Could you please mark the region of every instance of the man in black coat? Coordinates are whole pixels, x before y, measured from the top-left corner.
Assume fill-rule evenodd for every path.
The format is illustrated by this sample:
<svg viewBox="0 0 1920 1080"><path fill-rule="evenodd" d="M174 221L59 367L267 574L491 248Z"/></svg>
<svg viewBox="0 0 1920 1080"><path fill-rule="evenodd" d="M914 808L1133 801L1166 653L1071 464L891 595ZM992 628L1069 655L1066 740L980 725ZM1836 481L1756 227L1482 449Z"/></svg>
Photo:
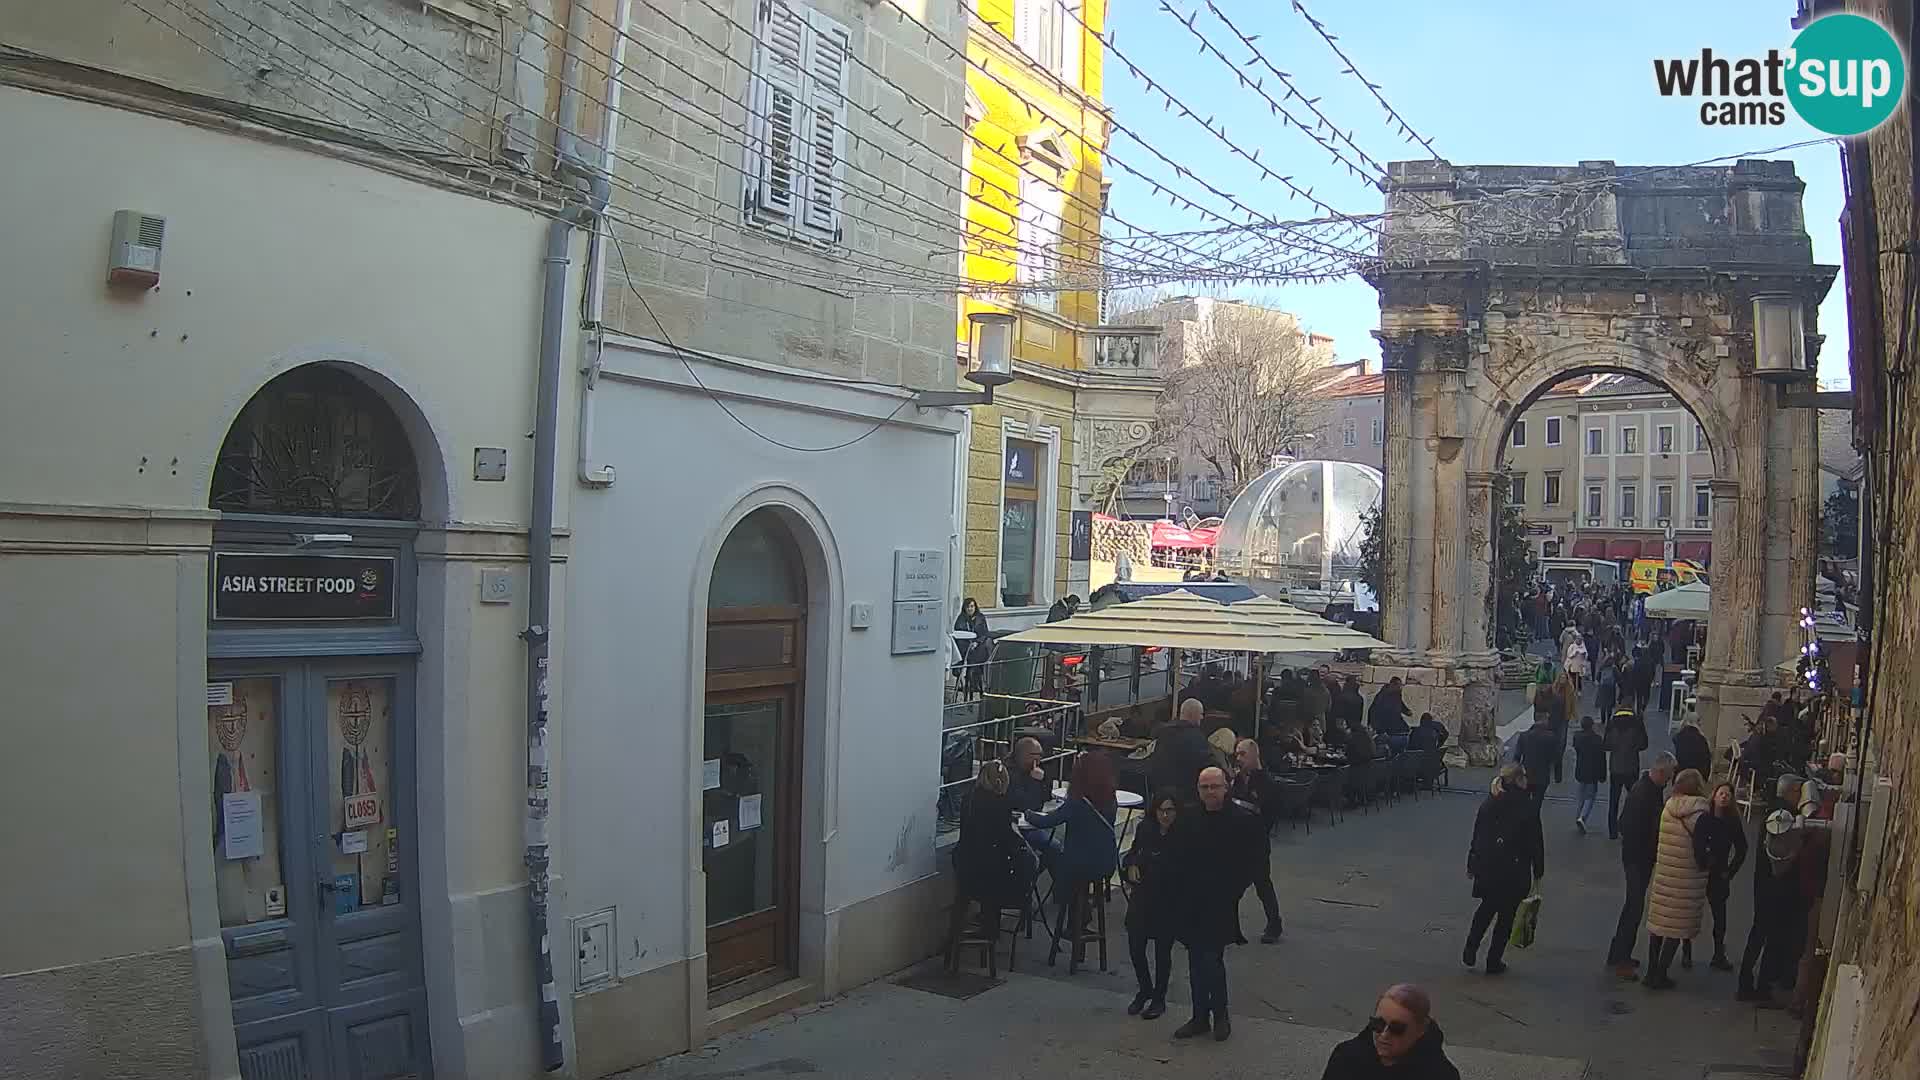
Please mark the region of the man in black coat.
<svg viewBox="0 0 1920 1080"><path fill-rule="evenodd" d="M1537 808L1543 804L1546 791L1551 782L1554 767L1561 754L1559 741L1549 714L1536 712L1533 725L1518 735L1515 748L1515 759L1526 771L1528 782L1528 793Z"/></svg>
<svg viewBox="0 0 1920 1080"><path fill-rule="evenodd" d="M1618 839L1618 816L1622 792L1630 789L1640 775L1640 754L1650 745L1643 718L1628 704L1621 704L1606 722L1604 737L1607 745L1609 765L1608 834L1610 839Z"/></svg>
<svg viewBox="0 0 1920 1080"><path fill-rule="evenodd" d="M1160 726L1153 732L1154 748L1148 764L1151 785L1155 794L1162 792L1173 793L1184 805L1194 802L1196 780L1201 770L1210 763L1212 750L1202 729L1205 707L1199 699L1188 698L1182 702L1176 720Z"/></svg>
<svg viewBox="0 0 1920 1080"><path fill-rule="evenodd" d="M1410 731L1405 717L1411 716L1411 709L1404 704L1401 678L1396 676L1378 692L1369 709L1368 722L1377 734L1392 736L1406 734Z"/></svg>
<svg viewBox="0 0 1920 1080"><path fill-rule="evenodd" d="M1638 979L1633 953L1656 858L1660 815L1664 804L1664 789L1675 773L1675 757L1664 752L1656 757L1650 769L1634 785L1619 813L1618 822L1626 895L1607 959L1616 976L1630 981Z"/></svg>
<svg viewBox="0 0 1920 1080"><path fill-rule="evenodd" d="M1679 771L1690 769L1698 770L1704 779L1711 775L1713 754L1708 740L1699 730L1695 721L1690 719L1672 737L1673 750Z"/></svg>
<svg viewBox="0 0 1920 1080"><path fill-rule="evenodd" d="M1191 1038L1211 1032L1215 1041L1226 1041L1230 1033L1224 947L1242 940L1237 915L1239 900L1256 875L1255 860L1265 851L1265 830L1259 816L1228 799L1229 781L1222 769L1207 766L1198 776L1199 807L1178 817L1171 838L1172 867L1180 884L1177 935L1188 951L1193 1018L1175 1032L1176 1038Z"/></svg>

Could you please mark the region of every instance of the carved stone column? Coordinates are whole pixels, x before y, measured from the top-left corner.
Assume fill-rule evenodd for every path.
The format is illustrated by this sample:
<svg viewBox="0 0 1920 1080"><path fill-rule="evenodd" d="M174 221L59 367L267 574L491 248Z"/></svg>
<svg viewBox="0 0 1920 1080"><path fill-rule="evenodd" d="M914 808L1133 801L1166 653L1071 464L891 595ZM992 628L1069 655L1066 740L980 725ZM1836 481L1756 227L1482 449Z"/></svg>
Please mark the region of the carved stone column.
<svg viewBox="0 0 1920 1080"><path fill-rule="evenodd" d="M1467 608L1475 606L1466 591L1466 560L1472 557L1466 538L1468 523L1466 464L1461 438L1450 437L1452 425L1436 423L1433 492L1433 521L1431 573L1432 615L1429 644L1431 662L1443 667L1456 665L1462 650ZM1439 377L1440 388L1435 401L1436 418L1458 411L1461 376L1449 372Z"/></svg>
<svg viewBox="0 0 1920 1080"><path fill-rule="evenodd" d="M1409 543L1414 521L1414 488L1411 468L1412 456L1415 377L1410 371L1386 369L1383 401L1385 432L1384 461L1382 584L1380 599L1383 619L1382 637L1396 653L1412 652L1410 611L1414 599L1409 596Z"/></svg>
<svg viewBox="0 0 1920 1080"><path fill-rule="evenodd" d="M1465 551L1467 578L1463 648L1470 653L1489 653L1493 651L1493 631L1496 626L1493 591L1493 570L1496 536L1492 492L1499 475L1495 472L1466 472Z"/></svg>

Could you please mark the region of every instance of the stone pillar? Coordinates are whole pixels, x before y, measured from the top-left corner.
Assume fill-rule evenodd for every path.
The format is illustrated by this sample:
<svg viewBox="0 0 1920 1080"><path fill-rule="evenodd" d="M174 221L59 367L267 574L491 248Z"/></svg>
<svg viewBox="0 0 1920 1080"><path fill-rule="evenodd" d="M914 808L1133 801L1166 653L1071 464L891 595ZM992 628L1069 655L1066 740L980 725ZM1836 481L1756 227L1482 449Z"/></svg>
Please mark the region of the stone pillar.
<svg viewBox="0 0 1920 1080"><path fill-rule="evenodd" d="M1450 437L1459 425L1445 423L1445 413L1459 410L1460 375L1443 373L1435 402L1436 424L1436 450L1433 456L1433 523L1431 569L1431 621L1429 642L1430 662L1445 668L1456 663L1462 650L1466 611L1475 599L1465 593L1466 560L1472 556L1466 540L1467 487L1463 439Z"/></svg>
<svg viewBox="0 0 1920 1080"><path fill-rule="evenodd" d="M1407 569L1406 590L1408 662L1424 664L1431 647L1434 594L1433 555L1436 505L1435 400L1433 376L1424 374L1415 377L1407 471L1412 514L1407 529Z"/></svg>
<svg viewBox="0 0 1920 1080"><path fill-rule="evenodd" d="M1383 407L1385 420L1383 523L1382 637L1397 654L1412 651L1409 613L1415 599L1409 595L1409 542L1414 523L1414 488L1411 474L1415 376L1409 371L1385 370Z"/></svg>
<svg viewBox="0 0 1920 1080"><path fill-rule="evenodd" d="M1492 641L1495 620L1492 608L1493 570L1497 529L1493 506L1493 490L1499 474L1478 471L1465 473L1466 496L1465 529L1467 583L1465 599L1465 629L1463 633L1463 649L1469 653L1489 654L1494 652Z"/></svg>

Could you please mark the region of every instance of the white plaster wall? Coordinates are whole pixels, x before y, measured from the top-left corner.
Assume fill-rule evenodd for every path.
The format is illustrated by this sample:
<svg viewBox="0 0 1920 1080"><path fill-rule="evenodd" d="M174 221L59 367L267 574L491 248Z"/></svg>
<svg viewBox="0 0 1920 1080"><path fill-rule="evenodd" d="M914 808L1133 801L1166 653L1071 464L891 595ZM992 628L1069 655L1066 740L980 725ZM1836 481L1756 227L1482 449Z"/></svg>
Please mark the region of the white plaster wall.
<svg viewBox="0 0 1920 1080"><path fill-rule="evenodd" d="M234 414L272 376L306 361L348 361L383 374L425 417L416 447L442 512L427 536L448 554L421 556L420 775L425 946L438 1066L444 1075L469 1075L463 1041L492 1026L482 1057L508 1061L530 1057L532 977L526 954L519 809L524 788L523 647L526 523L544 219L293 148L56 96L0 86L0 144L18 149L0 172L0 327L0 602L13 615L0 630L0 681L29 696L7 710L6 737L41 763L0 795L0 815L37 826L6 833L9 863L34 866L34 888L4 890L0 923L34 931L0 942L0 982L12 973L218 939L204 852L205 763L177 750L205 746L203 693L205 512L213 460ZM104 284L112 213L128 207L168 219L159 290L117 295ZM503 607L477 605L477 568L504 565L514 573L516 603ZM224 967L201 965L211 1043L226 1020ZM509 480L482 484L470 479L475 446L508 448ZM32 776L72 779L62 761L86 776L82 791L47 792ZM46 516L44 505L144 508Z"/></svg>
<svg viewBox="0 0 1920 1080"><path fill-rule="evenodd" d="M694 837L704 649L704 601L713 558L732 521L763 498L797 501L823 524L827 580L810 580L806 744L824 758L808 762L801 907L811 921L932 874L943 655L890 656L891 555L896 547L947 550L953 511L955 411L921 412L911 405L854 447L804 454L764 443L742 429L688 382L684 366L658 351L610 346L598 391L594 458L617 467L619 483L606 491L575 493L566 675L569 698L556 791L566 916L616 906L619 930L618 975L623 979L704 953L704 910L689 912L700 858ZM901 405L900 391L827 384L793 374L696 360L701 379L756 429L797 446L824 447L860 436ZM849 630L848 606L856 601L874 604L873 628Z"/></svg>

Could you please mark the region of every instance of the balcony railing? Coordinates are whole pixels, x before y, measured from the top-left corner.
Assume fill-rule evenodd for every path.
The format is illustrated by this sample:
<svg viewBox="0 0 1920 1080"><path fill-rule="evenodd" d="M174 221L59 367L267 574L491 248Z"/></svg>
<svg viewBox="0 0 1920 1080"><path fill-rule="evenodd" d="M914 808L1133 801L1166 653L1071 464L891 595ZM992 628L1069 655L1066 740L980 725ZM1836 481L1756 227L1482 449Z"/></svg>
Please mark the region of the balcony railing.
<svg viewBox="0 0 1920 1080"><path fill-rule="evenodd" d="M1159 350L1162 338L1162 328L1147 326L1095 327L1090 334L1092 346L1091 367L1097 371L1116 374L1156 374L1159 370Z"/></svg>

